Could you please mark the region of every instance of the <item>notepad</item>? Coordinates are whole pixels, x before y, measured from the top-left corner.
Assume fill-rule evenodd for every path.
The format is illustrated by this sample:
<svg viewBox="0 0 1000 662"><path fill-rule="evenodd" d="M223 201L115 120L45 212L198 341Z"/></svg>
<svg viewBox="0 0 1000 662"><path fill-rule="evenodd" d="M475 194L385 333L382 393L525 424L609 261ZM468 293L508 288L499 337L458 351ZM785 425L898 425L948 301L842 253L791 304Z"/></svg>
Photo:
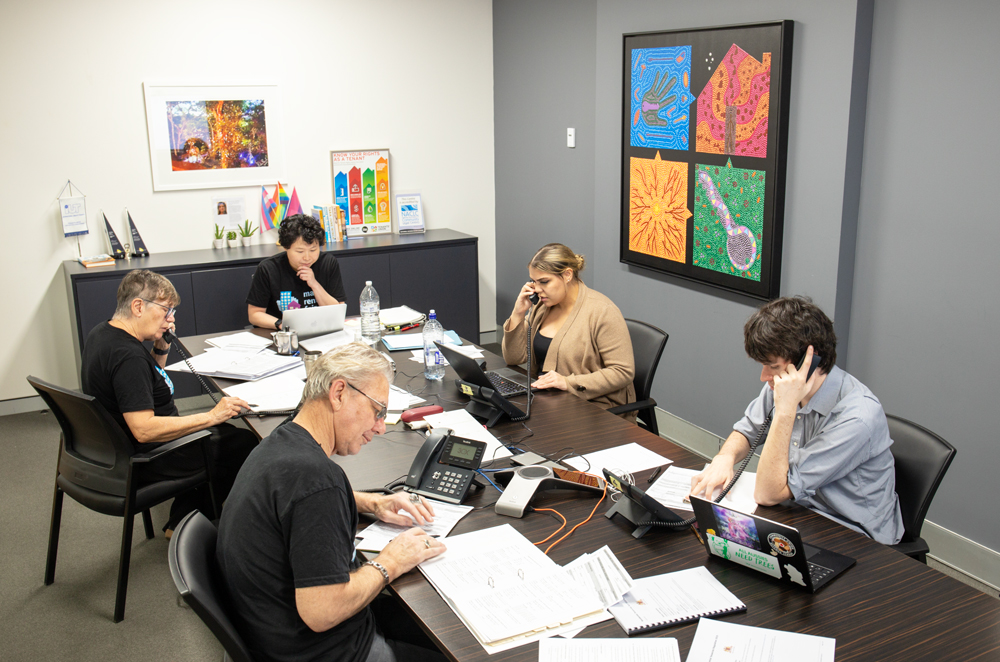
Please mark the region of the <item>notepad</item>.
<svg viewBox="0 0 1000 662"><path fill-rule="evenodd" d="M704 566L635 580L631 590L618 604L608 608L620 626L630 635L661 629L674 625L695 621L703 617L724 615L746 611L746 605L720 583Z"/></svg>

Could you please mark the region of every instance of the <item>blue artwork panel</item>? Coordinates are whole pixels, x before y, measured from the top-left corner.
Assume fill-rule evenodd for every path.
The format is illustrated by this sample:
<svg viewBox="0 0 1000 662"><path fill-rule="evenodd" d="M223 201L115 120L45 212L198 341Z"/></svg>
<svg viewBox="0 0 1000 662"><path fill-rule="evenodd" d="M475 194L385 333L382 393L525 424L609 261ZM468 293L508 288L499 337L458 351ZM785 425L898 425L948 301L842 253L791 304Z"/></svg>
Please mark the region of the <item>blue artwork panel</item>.
<svg viewBox="0 0 1000 662"><path fill-rule="evenodd" d="M692 47L685 46L639 49L633 49L631 72L631 115L630 120L631 146L636 147L661 148L680 150L689 150L688 140L690 119L689 106L694 101L690 89Z"/></svg>

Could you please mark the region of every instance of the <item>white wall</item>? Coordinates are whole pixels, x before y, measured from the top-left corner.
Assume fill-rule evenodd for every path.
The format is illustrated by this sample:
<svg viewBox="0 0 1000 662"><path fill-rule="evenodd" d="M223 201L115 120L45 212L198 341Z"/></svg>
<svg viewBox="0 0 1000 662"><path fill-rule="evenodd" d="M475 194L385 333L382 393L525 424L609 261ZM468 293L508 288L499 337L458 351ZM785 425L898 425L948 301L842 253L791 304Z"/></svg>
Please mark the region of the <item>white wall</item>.
<svg viewBox="0 0 1000 662"><path fill-rule="evenodd" d="M224 2L212 0L158 3L103 0L81 3L43 1L0 4L0 84L5 98L0 110L0 177L7 202L0 229L6 240L0 274L4 286L7 320L0 328L0 400L34 395L24 377L31 373L67 386L77 384L61 261L77 257L77 241L63 238L55 198L68 178L86 194L91 233L81 241L85 256L108 250L98 211L103 208L121 238L124 231L122 208L128 207L152 253L210 247L212 196L244 194L252 221L259 217L259 187L153 193L143 100L142 82L280 82L284 104L287 167L281 181L296 185L304 207L332 201L329 150L390 147L392 188L422 191L428 228L450 228L479 237L480 328L495 328L495 276L492 9L491 0L389 0L379 3L356 3L343 0L308 0Z"/></svg>

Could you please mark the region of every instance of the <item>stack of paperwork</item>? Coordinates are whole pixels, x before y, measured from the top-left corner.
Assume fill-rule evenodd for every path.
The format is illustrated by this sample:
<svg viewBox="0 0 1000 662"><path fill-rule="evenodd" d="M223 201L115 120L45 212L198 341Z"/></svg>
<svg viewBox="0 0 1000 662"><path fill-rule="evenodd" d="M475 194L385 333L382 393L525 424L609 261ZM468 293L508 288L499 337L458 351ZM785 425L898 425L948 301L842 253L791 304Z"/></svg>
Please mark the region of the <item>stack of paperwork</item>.
<svg viewBox="0 0 1000 662"><path fill-rule="evenodd" d="M559 566L508 524L447 538L445 553L417 566L489 654L500 652L558 634L575 633L585 626L608 618L601 595L616 600L622 596L613 597L626 583L627 574L622 568L616 581L607 581L602 566L578 567L572 571ZM594 554L604 557L611 554L602 550ZM580 575L589 576L581 582Z"/></svg>
<svg viewBox="0 0 1000 662"><path fill-rule="evenodd" d="M479 359L484 357L483 350L473 345L460 345L452 344L452 349L470 358ZM423 349L413 349L411 360L423 364L424 362ZM443 365L449 365L447 359L442 356ZM450 338L446 335L445 342L450 342Z"/></svg>
<svg viewBox="0 0 1000 662"><path fill-rule="evenodd" d="M269 351L250 352L225 349L212 348L202 354L192 357L189 361L194 370L203 375L236 380L255 381L303 365L299 357L278 355ZM192 372L185 362L181 361L167 367L167 370L182 372Z"/></svg>
<svg viewBox="0 0 1000 662"><path fill-rule="evenodd" d="M451 504L431 499L425 499L434 509L434 521L420 527L430 536L436 538L443 538L448 535L461 519L472 510L472 506ZM415 521L405 526L386 523L379 521L369 526L358 534L356 548L363 551L381 552L388 543L399 534L417 525ZM405 510L398 510L399 514L409 516Z"/></svg>
<svg viewBox="0 0 1000 662"><path fill-rule="evenodd" d="M483 442L488 444L481 463L486 464L495 459L512 456L511 451L506 447L465 409L459 409L436 414L428 415L423 418L431 428L449 428L459 437Z"/></svg>
<svg viewBox="0 0 1000 662"><path fill-rule="evenodd" d="M414 332L413 333L395 334L382 336L382 342L389 351L393 351L410 350L419 348L422 357L423 337L422 333ZM463 343L455 331L449 330L444 333L444 342L457 346Z"/></svg>
<svg viewBox="0 0 1000 662"><path fill-rule="evenodd" d="M258 336L248 331L241 332L207 339L206 342L216 348L234 351L256 353L261 351L268 347L272 342L270 339Z"/></svg>

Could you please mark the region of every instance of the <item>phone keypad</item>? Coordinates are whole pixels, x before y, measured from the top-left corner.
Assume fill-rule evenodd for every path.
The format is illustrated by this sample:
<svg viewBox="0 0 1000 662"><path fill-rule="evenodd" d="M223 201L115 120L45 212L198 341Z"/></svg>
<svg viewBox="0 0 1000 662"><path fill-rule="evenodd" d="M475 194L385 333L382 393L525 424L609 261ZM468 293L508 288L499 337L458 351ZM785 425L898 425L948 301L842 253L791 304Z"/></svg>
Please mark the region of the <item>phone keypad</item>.
<svg viewBox="0 0 1000 662"><path fill-rule="evenodd" d="M432 480L431 489L447 495L457 495L462 493L469 480L469 475L447 470L445 471L436 471L431 475Z"/></svg>

